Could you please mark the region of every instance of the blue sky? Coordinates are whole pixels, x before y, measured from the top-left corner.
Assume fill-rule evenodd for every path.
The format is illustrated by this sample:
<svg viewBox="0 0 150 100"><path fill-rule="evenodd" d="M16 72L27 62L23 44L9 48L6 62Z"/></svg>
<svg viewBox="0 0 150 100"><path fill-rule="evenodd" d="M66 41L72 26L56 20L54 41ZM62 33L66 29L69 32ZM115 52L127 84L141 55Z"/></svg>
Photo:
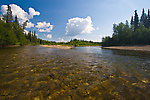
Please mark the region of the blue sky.
<svg viewBox="0 0 150 100"><path fill-rule="evenodd" d="M35 15L32 19L31 17L30 22L34 24L35 26L30 28L25 29L28 30L36 30L39 38L45 39L51 41L67 41L74 38L84 39L88 40L97 41L101 41L102 36L111 36L112 32L113 32L112 28L114 23L119 24L117 23L124 22L126 21L124 20L129 20L129 22L131 17L134 13L134 10L138 10L139 15L140 17L141 11L144 7L146 11L150 8L150 0L1 0L0 2L0 6L4 5L13 4L17 5L18 6L24 10L25 12L29 13L29 9L30 7L34 8L34 10L39 12L41 14L39 15ZM51 32L42 32L38 31L38 28L35 28L38 22L44 23L42 22L51 23L49 24L54 26L53 27L50 31ZM66 30L66 26L68 30L68 35L66 31ZM50 34L51 36L49 37L46 35ZM76 26L74 26L70 25L72 24ZM79 26L80 28L76 27ZM70 24L69 22L70 19Z"/></svg>

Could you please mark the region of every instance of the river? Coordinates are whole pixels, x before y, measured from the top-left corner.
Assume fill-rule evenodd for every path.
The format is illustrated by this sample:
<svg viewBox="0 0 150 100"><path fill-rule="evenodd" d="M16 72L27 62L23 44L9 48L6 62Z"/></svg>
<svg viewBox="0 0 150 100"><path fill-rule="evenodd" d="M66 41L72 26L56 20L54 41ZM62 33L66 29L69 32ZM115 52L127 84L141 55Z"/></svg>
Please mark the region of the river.
<svg viewBox="0 0 150 100"><path fill-rule="evenodd" d="M134 51L113 50L103 49L99 47L76 47L72 49L68 50L64 50L52 48L48 48L37 46L24 46L20 47L0 49L0 100L8 99L13 100L19 99L20 100L32 99L39 100L51 99L62 100L77 100L75 99L84 100L100 100L123 99L130 100L134 99L141 100L145 99L148 100L150 95L150 52Z"/></svg>

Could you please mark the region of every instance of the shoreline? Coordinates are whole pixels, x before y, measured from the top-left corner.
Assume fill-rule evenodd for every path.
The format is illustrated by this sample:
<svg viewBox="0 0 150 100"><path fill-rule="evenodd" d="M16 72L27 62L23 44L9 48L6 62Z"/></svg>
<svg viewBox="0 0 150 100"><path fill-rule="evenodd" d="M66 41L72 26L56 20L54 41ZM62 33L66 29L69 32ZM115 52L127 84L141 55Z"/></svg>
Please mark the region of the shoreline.
<svg viewBox="0 0 150 100"><path fill-rule="evenodd" d="M66 50L74 48L74 46L69 46L57 45L41 45L39 46L51 48L64 49Z"/></svg>
<svg viewBox="0 0 150 100"><path fill-rule="evenodd" d="M150 45L145 45L141 46L117 46L105 47L101 47L104 49L108 49L121 50L128 50L141 51L149 51L150 53Z"/></svg>
<svg viewBox="0 0 150 100"><path fill-rule="evenodd" d="M75 46L78 47L102 47L100 46Z"/></svg>
<svg viewBox="0 0 150 100"><path fill-rule="evenodd" d="M22 45L8 45L4 46L0 46L0 48L9 48L20 47Z"/></svg>
<svg viewBox="0 0 150 100"><path fill-rule="evenodd" d="M60 45L41 45L39 46L52 48L63 49L67 49L65 50L70 49L71 49L75 47L75 46L70 46ZM95 46L76 46L77 47L97 47ZM100 46L96 46L98 47L100 47Z"/></svg>

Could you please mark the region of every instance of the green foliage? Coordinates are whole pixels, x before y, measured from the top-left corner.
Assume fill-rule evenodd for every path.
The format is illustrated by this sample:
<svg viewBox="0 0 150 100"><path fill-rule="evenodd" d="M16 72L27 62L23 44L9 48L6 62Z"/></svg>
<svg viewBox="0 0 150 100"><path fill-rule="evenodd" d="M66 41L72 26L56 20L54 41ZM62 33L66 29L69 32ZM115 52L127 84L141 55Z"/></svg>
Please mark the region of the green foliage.
<svg viewBox="0 0 150 100"><path fill-rule="evenodd" d="M36 44L37 40L36 33L33 34L35 35L31 35L31 33L30 31L28 35L25 35L24 33L24 29L22 28L25 28L27 21L24 23L23 27L20 25L19 24L17 16L15 16L15 19L13 23L13 20L11 8L8 4L8 8L7 13L6 15L3 15L3 20L0 20L0 47L3 47L9 45L21 44L20 45L30 44L28 43L32 44L32 43Z"/></svg>
<svg viewBox="0 0 150 100"><path fill-rule="evenodd" d="M66 44L76 46L97 46L101 45L97 42L88 41L84 40L80 40L74 39L75 40L71 40L71 41L66 43Z"/></svg>
<svg viewBox="0 0 150 100"><path fill-rule="evenodd" d="M102 39L102 46L111 46L128 45L145 45L150 44L150 30L149 26L150 24L149 9L148 11L148 15L144 12L144 8L142 14L140 21L140 23L139 25L139 20L137 12L137 10L135 10L134 20L133 17L131 18L130 27L127 21L126 20L126 24L122 23L122 22L119 24L118 25L114 24L113 27L113 32L114 30L112 37L109 37L109 36Z"/></svg>
<svg viewBox="0 0 150 100"><path fill-rule="evenodd" d="M5 23L2 21L0 21L0 46L4 46L9 44L12 45L10 44L15 44L17 41L16 35L13 30L12 23Z"/></svg>
<svg viewBox="0 0 150 100"><path fill-rule="evenodd" d="M48 41L39 39L37 40L41 43L39 44L48 45L59 45L72 46L98 46L101 44L98 42L94 42L90 41L80 40L74 39L70 41L65 43L66 42L62 42Z"/></svg>

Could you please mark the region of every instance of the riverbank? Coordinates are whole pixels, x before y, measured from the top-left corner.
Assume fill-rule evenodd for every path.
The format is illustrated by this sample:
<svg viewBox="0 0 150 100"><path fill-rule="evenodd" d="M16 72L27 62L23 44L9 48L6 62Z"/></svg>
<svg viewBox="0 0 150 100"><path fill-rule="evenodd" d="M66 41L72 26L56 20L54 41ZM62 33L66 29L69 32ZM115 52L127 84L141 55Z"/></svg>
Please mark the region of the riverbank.
<svg viewBox="0 0 150 100"><path fill-rule="evenodd" d="M54 48L61 49L65 49L65 50L74 48L74 46L69 46L57 45L41 45L39 46L45 47Z"/></svg>
<svg viewBox="0 0 150 100"><path fill-rule="evenodd" d="M7 48L18 47L22 45L7 45L5 46L0 46L0 48Z"/></svg>
<svg viewBox="0 0 150 100"><path fill-rule="evenodd" d="M107 47L103 47L101 48L107 49L111 49L124 50L130 50L143 51L150 51L150 45L146 45L142 46L115 46Z"/></svg>

